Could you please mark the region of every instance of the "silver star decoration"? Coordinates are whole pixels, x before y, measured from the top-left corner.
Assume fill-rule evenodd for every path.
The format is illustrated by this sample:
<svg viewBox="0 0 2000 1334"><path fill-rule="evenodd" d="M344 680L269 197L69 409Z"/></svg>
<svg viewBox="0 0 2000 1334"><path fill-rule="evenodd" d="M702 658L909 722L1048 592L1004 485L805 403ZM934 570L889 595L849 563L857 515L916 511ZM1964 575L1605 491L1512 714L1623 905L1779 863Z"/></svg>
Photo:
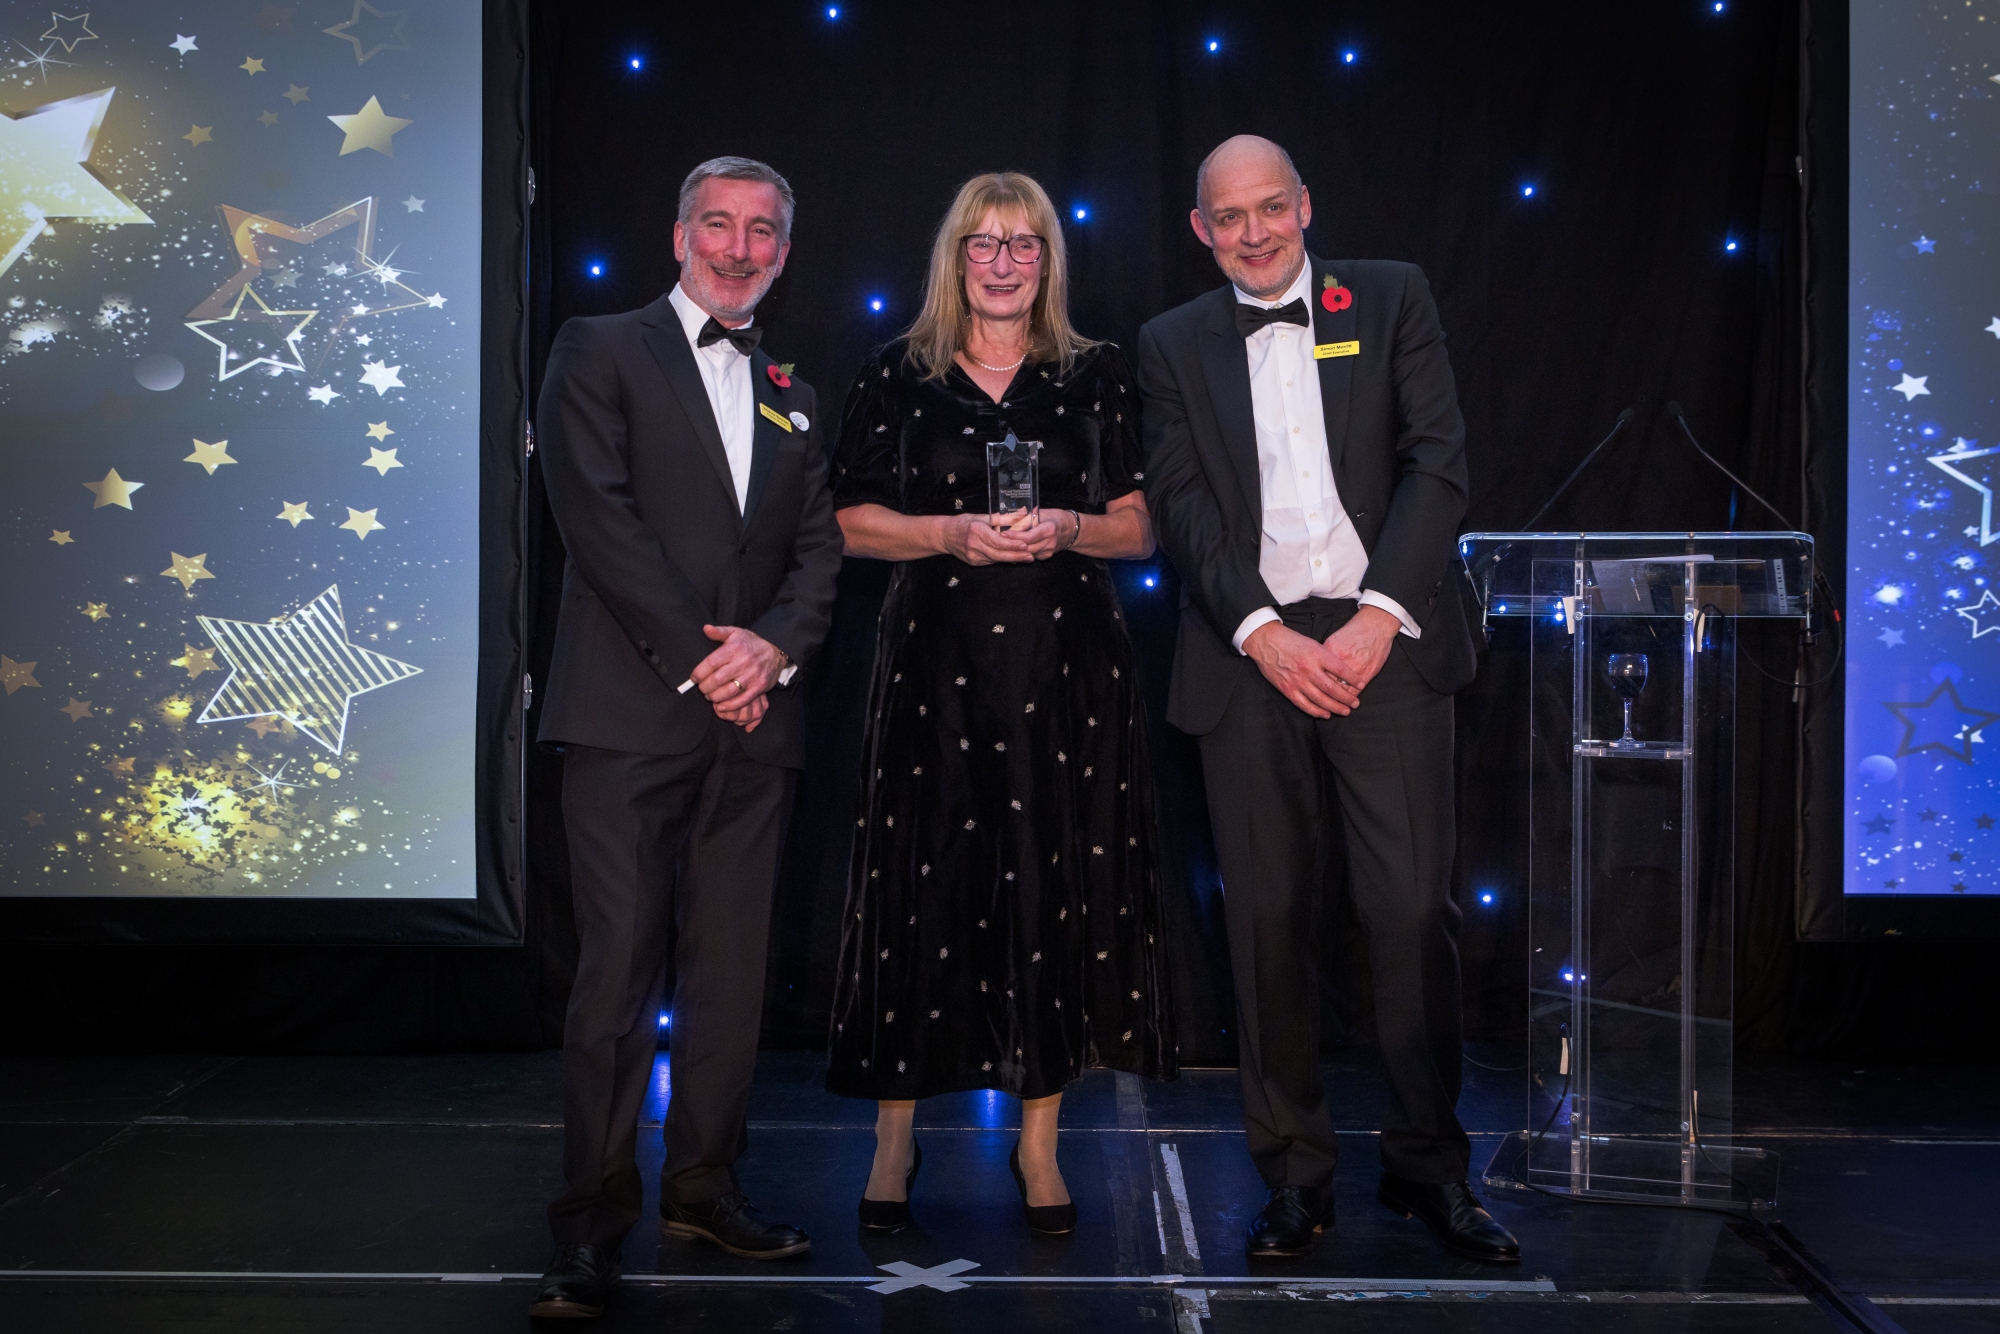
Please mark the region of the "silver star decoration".
<svg viewBox="0 0 2000 1334"><path fill-rule="evenodd" d="M408 212L423 212L426 201L413 195L402 202Z"/></svg>
<svg viewBox="0 0 2000 1334"><path fill-rule="evenodd" d="M309 398L324 405L330 405L333 399L342 396L338 391L333 391L329 385L323 385L309 389L308 394Z"/></svg>
<svg viewBox="0 0 2000 1334"><path fill-rule="evenodd" d="M2000 316L1996 316L1984 330L1994 335L1996 339L2000 339Z"/></svg>
<svg viewBox="0 0 2000 1334"><path fill-rule="evenodd" d="M1993 522L1993 489L1989 484L1973 477L1955 465L1990 456L2000 451L2000 447L1974 449L1969 447L1976 443L1959 436L1955 441L1952 450L1944 454L1929 457L1927 461L1978 493L1981 499L1980 523L1977 532L1980 546L1984 547L2000 538L2000 533L1996 533ZM1966 535L1972 537L1974 530L1967 528Z"/></svg>
<svg viewBox="0 0 2000 1334"><path fill-rule="evenodd" d="M398 374L400 366L389 366L383 361L364 363L364 372L359 378L364 384L375 389L379 397L385 395L389 389L405 387Z"/></svg>
<svg viewBox="0 0 2000 1334"><path fill-rule="evenodd" d="M1900 383L1891 387L1893 392L1900 392L1904 394L1908 403L1917 396L1930 394L1926 383L1928 377L1914 377L1904 372Z"/></svg>
<svg viewBox="0 0 2000 1334"><path fill-rule="evenodd" d="M1876 637L1887 647L1899 646L1904 644L1904 631L1886 628Z"/></svg>
<svg viewBox="0 0 2000 1334"><path fill-rule="evenodd" d="M2000 632L2000 617L1996 617L1991 623L1981 627L1977 614L1990 608L2000 608L2000 600L1990 588L1983 593L1979 601L1969 608L1955 608L1955 614L1965 619L1972 628L1972 638L1976 640L1986 634Z"/></svg>
<svg viewBox="0 0 2000 1334"><path fill-rule="evenodd" d="M265 717L281 717L331 753L340 754L353 698L421 673L422 669L348 642L337 584L308 603L274 622L233 621L201 616L198 620L232 670L197 720L200 724Z"/></svg>
<svg viewBox="0 0 2000 1334"><path fill-rule="evenodd" d="M169 43L170 48L174 49L182 55L199 49L193 36L186 36L177 34L175 42Z"/></svg>

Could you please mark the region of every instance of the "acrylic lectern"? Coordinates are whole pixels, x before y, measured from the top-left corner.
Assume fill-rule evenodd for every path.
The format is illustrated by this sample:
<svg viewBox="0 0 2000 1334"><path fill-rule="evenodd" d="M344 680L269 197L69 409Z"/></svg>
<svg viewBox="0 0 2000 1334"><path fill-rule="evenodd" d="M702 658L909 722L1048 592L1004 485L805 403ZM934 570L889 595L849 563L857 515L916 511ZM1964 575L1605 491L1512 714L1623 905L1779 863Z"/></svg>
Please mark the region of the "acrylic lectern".
<svg viewBox="0 0 2000 1334"><path fill-rule="evenodd" d="M1494 655L1527 657L1529 1013L1526 1121L1503 1141L1483 1176L1487 1186L1664 1203L1762 1209L1776 1204L1777 1155L1732 1143L1734 750L1737 624L1749 617L1804 621L1811 607L1813 541L1790 531L1729 533L1472 533L1459 548L1489 628L1519 617L1527 631L1496 636Z"/></svg>

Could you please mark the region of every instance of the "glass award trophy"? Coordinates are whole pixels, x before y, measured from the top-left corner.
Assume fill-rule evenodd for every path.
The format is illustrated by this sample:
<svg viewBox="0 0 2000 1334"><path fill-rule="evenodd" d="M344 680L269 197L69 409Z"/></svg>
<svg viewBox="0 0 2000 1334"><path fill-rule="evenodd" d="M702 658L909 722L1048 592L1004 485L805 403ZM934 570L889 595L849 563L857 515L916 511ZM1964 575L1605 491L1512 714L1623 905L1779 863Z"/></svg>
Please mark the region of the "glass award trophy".
<svg viewBox="0 0 2000 1334"><path fill-rule="evenodd" d="M989 514L1005 514L1039 510L1039 475L1038 458L1042 441L1019 441L1011 430L1004 440L986 443L988 478Z"/></svg>

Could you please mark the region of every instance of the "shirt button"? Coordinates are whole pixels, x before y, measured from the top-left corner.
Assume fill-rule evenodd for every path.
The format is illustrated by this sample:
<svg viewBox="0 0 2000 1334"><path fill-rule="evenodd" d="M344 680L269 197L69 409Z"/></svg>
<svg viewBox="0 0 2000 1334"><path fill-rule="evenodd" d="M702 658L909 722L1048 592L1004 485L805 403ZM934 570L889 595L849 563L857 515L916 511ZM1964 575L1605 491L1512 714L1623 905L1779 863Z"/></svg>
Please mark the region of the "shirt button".
<svg viewBox="0 0 2000 1334"><path fill-rule="evenodd" d="M1315 520L1319 518L1317 512L1313 512L1309 514L1309 518Z"/></svg>
<svg viewBox="0 0 2000 1334"><path fill-rule="evenodd" d="M1319 567L1323 566L1323 561L1316 558L1314 562L1315 567Z"/></svg>
<svg viewBox="0 0 2000 1334"><path fill-rule="evenodd" d="M1311 474L1309 470L1302 470L1301 477L1304 479L1310 480Z"/></svg>
<svg viewBox="0 0 2000 1334"><path fill-rule="evenodd" d="M1286 387L1293 387L1294 381L1288 378L1284 383Z"/></svg>
<svg viewBox="0 0 2000 1334"><path fill-rule="evenodd" d="M1299 433L1300 429L1298 426L1293 426L1291 429L1292 433L1296 434Z"/></svg>

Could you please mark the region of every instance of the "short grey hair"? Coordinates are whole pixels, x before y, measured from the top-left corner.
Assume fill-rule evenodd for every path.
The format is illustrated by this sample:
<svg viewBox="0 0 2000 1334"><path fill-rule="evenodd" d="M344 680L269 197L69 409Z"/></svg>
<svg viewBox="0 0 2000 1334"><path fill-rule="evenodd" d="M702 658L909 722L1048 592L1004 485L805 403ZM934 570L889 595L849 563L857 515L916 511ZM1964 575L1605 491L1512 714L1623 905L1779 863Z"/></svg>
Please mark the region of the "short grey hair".
<svg viewBox="0 0 2000 1334"><path fill-rule="evenodd" d="M1196 210L1205 212L1205 189L1206 175L1213 159L1229 141L1225 140L1206 155L1198 167L1196 177ZM1272 141L1266 140L1277 153L1291 177L1296 191L1303 192L1304 188L1303 180L1288 152L1281 146Z"/></svg>
<svg viewBox="0 0 2000 1334"><path fill-rule="evenodd" d="M678 203L678 221L685 226L693 221L696 196L702 183L713 178L753 181L771 185L779 195L781 203L780 240L788 242L794 216L795 200L792 188L781 174L763 162L738 156L720 156L701 163L690 172L680 187Z"/></svg>

